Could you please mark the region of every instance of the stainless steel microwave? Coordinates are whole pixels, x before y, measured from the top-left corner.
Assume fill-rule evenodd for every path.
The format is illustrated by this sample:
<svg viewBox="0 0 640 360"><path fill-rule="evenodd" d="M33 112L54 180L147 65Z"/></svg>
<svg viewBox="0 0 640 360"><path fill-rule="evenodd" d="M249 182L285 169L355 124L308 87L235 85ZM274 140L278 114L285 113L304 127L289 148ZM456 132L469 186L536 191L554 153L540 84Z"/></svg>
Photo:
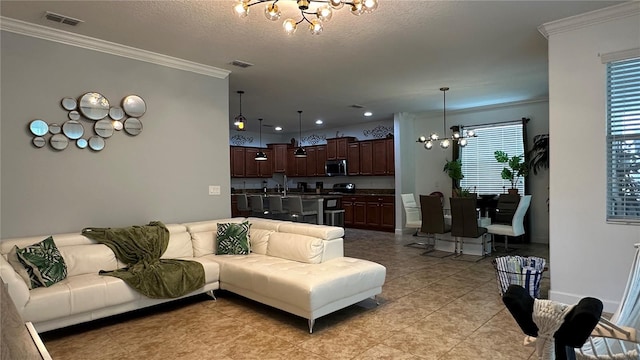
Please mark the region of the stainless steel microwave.
<svg viewBox="0 0 640 360"><path fill-rule="evenodd" d="M347 174L347 165L346 160L327 160L325 166L325 172L327 176L346 176Z"/></svg>

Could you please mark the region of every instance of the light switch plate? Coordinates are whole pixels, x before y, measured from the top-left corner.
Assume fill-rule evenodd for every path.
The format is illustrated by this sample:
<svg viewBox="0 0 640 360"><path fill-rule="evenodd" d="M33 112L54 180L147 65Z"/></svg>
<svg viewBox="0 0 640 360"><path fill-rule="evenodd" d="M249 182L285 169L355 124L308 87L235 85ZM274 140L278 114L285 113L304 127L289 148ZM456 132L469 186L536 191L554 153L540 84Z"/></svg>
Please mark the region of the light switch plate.
<svg viewBox="0 0 640 360"><path fill-rule="evenodd" d="M220 186L210 185L209 188L209 195L220 195L221 190Z"/></svg>

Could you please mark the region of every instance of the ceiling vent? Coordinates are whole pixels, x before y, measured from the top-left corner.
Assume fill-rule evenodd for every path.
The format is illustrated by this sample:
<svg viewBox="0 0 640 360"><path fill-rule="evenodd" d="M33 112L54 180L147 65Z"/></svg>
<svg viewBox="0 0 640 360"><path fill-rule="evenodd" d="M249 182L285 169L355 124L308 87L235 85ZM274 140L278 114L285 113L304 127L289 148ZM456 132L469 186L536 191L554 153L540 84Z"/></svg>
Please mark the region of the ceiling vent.
<svg viewBox="0 0 640 360"><path fill-rule="evenodd" d="M364 108L364 106L356 104L354 104L352 105L348 106L352 108L360 109Z"/></svg>
<svg viewBox="0 0 640 360"><path fill-rule="evenodd" d="M45 16L46 19L52 21L72 26L76 26L84 21L82 20L63 15L55 13L48 11L46 11Z"/></svg>
<svg viewBox="0 0 640 360"><path fill-rule="evenodd" d="M246 62L238 60L235 60L230 63L234 66L236 66L242 68L247 68L253 66L253 64Z"/></svg>

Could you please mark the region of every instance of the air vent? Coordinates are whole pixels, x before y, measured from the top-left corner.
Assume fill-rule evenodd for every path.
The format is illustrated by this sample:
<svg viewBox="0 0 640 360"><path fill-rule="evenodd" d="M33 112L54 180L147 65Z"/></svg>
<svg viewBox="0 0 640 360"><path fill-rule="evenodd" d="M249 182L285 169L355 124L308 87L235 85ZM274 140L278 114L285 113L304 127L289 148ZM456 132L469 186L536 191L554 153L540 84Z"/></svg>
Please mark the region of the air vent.
<svg viewBox="0 0 640 360"><path fill-rule="evenodd" d="M238 60L235 60L230 63L234 66L235 66L243 68L247 68L253 66L253 64L246 62Z"/></svg>
<svg viewBox="0 0 640 360"><path fill-rule="evenodd" d="M46 11L45 16L46 19L52 21L72 26L76 26L85 21L59 14L48 11Z"/></svg>
<svg viewBox="0 0 640 360"><path fill-rule="evenodd" d="M364 108L364 106L356 104L354 104L352 105L348 106L352 108L360 109Z"/></svg>

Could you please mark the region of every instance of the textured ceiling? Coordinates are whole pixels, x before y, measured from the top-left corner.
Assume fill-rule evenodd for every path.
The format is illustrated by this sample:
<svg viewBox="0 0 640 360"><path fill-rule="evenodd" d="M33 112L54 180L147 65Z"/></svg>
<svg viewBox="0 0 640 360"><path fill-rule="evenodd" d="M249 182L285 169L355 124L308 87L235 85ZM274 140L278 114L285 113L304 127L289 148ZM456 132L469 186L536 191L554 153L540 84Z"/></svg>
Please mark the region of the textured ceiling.
<svg viewBox="0 0 640 360"><path fill-rule="evenodd" d="M248 17L240 19L231 12L234 1L4 1L0 3L0 15L230 70L230 118L238 114L238 90L244 90L243 113L249 120L248 130L258 131L257 118L265 118L264 123L284 126L286 131L296 131L298 127L298 110L303 110L303 129L313 128L314 119L324 119L326 128L335 128L342 124L389 119L397 112L442 111L442 94L438 89L444 85L452 88L447 94L447 110L451 110L514 102L544 99L548 97L547 64L547 40L536 30L540 24L620 3L609 1L405 1L379 0L379 8L373 13L355 17L345 8L336 12L320 36L313 36L303 27L290 37L282 31L281 21L271 23L262 15L262 5L253 6ZM45 20L43 16L47 10L84 20L78 27L71 27ZM280 1L283 17L300 17L292 1ZM253 67L243 69L229 65L234 59L253 63ZM367 119L361 115L366 108L375 115ZM352 103L364 106L363 110L351 108Z"/></svg>

